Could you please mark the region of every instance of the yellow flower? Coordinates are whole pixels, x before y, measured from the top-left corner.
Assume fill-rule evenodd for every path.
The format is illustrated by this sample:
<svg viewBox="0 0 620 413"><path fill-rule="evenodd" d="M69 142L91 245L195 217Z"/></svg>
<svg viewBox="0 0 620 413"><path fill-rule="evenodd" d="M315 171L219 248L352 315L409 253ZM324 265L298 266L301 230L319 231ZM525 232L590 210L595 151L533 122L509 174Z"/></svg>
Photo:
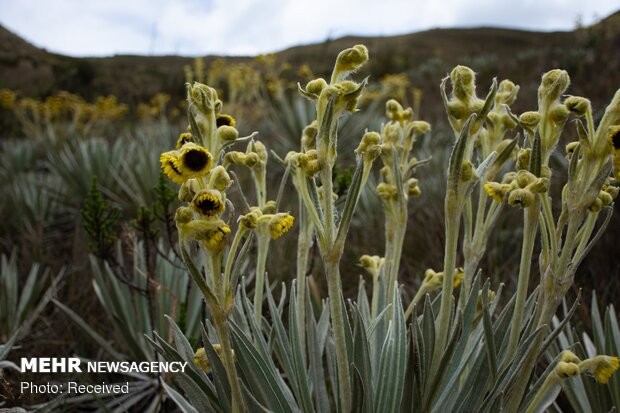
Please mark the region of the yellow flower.
<svg viewBox="0 0 620 413"><path fill-rule="evenodd" d="M503 202L503 200L510 188L510 185L506 184L502 184L495 182L488 182L483 185L484 189L489 196L495 201L499 203Z"/></svg>
<svg viewBox="0 0 620 413"><path fill-rule="evenodd" d="M218 114L216 117L216 125L219 129L220 126L235 126L236 122L235 118L230 115L226 114Z"/></svg>
<svg viewBox="0 0 620 413"><path fill-rule="evenodd" d="M193 358L194 364L201 368L204 371L208 373L211 369L211 365L208 358L204 347L200 347L202 348L197 349L195 353ZM221 359L223 351L220 344L213 344L213 348ZM234 351L232 351L233 355L234 358Z"/></svg>
<svg viewBox="0 0 620 413"><path fill-rule="evenodd" d="M202 215L210 217L223 213L225 209L225 205L222 201L221 193L219 191L211 189L203 190L196 194L191 204L194 209Z"/></svg>
<svg viewBox="0 0 620 413"><path fill-rule="evenodd" d="M277 239L289 230L293 226L294 222L294 217L287 213L278 213L271 218L269 222L269 228L271 235L272 239Z"/></svg>
<svg viewBox="0 0 620 413"><path fill-rule="evenodd" d="M464 275L464 271L462 267L459 267L455 269L455 273L453 283L453 288L457 288L460 285Z"/></svg>
<svg viewBox="0 0 620 413"><path fill-rule="evenodd" d="M216 230L209 233L207 237L204 239L202 241L203 246L212 251L218 252L222 250L224 246L224 240L227 235L231 233L231 228L222 221L218 219L218 226Z"/></svg>
<svg viewBox="0 0 620 413"><path fill-rule="evenodd" d="M190 142L193 142L193 138L191 134L192 133L185 132L187 133L181 133L177 141L176 146L177 149L181 149L184 145Z"/></svg>
<svg viewBox="0 0 620 413"><path fill-rule="evenodd" d="M579 364L580 369L582 373L588 373L594 377L600 384L606 384L609 380L611 376L619 367L619 361L618 357L614 357L601 355L585 360Z"/></svg>
<svg viewBox="0 0 620 413"><path fill-rule="evenodd" d="M164 173L174 182L178 184L184 183L188 178L183 174L179 164L178 151L169 151L171 152L166 152L161 155L160 158L161 167Z"/></svg>
<svg viewBox="0 0 620 413"><path fill-rule="evenodd" d="M213 157L206 148L191 143L187 143L181 148L178 160L179 160L177 168L187 179L201 177L209 172L213 163Z"/></svg>
<svg viewBox="0 0 620 413"><path fill-rule="evenodd" d="M378 277L381 268L384 264L385 260L383 257L366 255L362 255L359 260L359 265L363 267L367 271L374 277Z"/></svg>

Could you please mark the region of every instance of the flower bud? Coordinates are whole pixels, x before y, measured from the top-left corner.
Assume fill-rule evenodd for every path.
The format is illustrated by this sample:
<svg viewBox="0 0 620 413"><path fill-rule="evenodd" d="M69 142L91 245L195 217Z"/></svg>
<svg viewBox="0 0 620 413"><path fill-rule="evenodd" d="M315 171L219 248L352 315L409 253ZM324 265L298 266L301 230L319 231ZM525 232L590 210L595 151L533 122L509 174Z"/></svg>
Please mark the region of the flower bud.
<svg viewBox="0 0 620 413"><path fill-rule="evenodd" d="M567 363L573 363L577 364L581 361L577 355L571 351L569 350L565 350L560 353L560 360Z"/></svg>
<svg viewBox="0 0 620 413"><path fill-rule="evenodd" d="M232 126L228 126L224 125L225 126L220 126L217 130L217 139L224 142L229 141L233 141L237 140L239 136L239 131L238 133L237 129Z"/></svg>
<svg viewBox="0 0 620 413"><path fill-rule="evenodd" d="M210 173L209 180L209 186L221 192L226 191L233 183L233 182L225 168L221 165L219 165L212 169Z"/></svg>
<svg viewBox="0 0 620 413"><path fill-rule="evenodd" d="M421 135L426 133L431 129L431 125L427 122L423 121L415 121L411 122L411 126L414 135Z"/></svg>
<svg viewBox="0 0 620 413"><path fill-rule="evenodd" d="M519 124L529 133L533 136L534 132L540 121L540 113L533 111L528 111L530 112L525 112L519 116Z"/></svg>
<svg viewBox="0 0 620 413"><path fill-rule="evenodd" d="M356 45L351 48L346 49L339 53L337 58L332 77L332 82L337 81L351 72L355 71L367 62L369 58L366 46L362 45Z"/></svg>
<svg viewBox="0 0 620 413"><path fill-rule="evenodd" d="M515 85L511 80L505 79L500 82L496 93L495 100L495 105L499 106L502 104L511 105L516 100L519 89L519 86Z"/></svg>
<svg viewBox="0 0 620 413"><path fill-rule="evenodd" d="M320 95L324 88L328 86L327 82L322 78L318 78L310 81L306 84L305 91L308 93L316 95L317 97Z"/></svg>
<svg viewBox="0 0 620 413"><path fill-rule="evenodd" d="M475 170L472 163L469 161L463 161L461 169L461 175L460 179L464 182L468 182L476 178Z"/></svg>
<svg viewBox="0 0 620 413"><path fill-rule="evenodd" d="M538 90L539 106L549 106L554 102L559 100L561 96L566 90L571 82L568 74L565 70L555 69L544 74L542 77L541 83Z"/></svg>
<svg viewBox="0 0 620 413"><path fill-rule="evenodd" d="M563 361L559 361L554 369L556 375L561 378L567 378L576 376L580 374L580 370L578 365L574 363L568 363Z"/></svg>
<svg viewBox="0 0 620 413"><path fill-rule="evenodd" d="M553 122L557 124L561 123L565 121L569 114L569 112L565 105L558 105L553 108L553 109L549 111L549 117Z"/></svg>
<svg viewBox="0 0 620 413"><path fill-rule="evenodd" d="M578 117L583 117L587 112L591 111L591 105L589 100L585 98L576 96L572 96L567 98L564 102L565 107L573 114Z"/></svg>
<svg viewBox="0 0 620 413"><path fill-rule="evenodd" d="M568 144L567 144L565 148L567 156L571 157L576 149L580 144L579 142L575 141L576 142L571 142Z"/></svg>
<svg viewBox="0 0 620 413"><path fill-rule="evenodd" d="M462 101L475 97L475 73L469 67L463 66L457 66L450 72L450 77L453 89L452 93L455 98Z"/></svg>
<svg viewBox="0 0 620 413"><path fill-rule="evenodd" d="M248 151L247 149L248 154L253 153L255 153L258 157L259 161L264 164L266 163L268 158L268 154L265 145L261 142L257 140L253 141L248 144Z"/></svg>
<svg viewBox="0 0 620 413"><path fill-rule="evenodd" d="M384 182L381 183L377 185L377 191L380 197L385 200L396 198L397 189L395 185L391 185Z"/></svg>
<svg viewBox="0 0 620 413"><path fill-rule="evenodd" d="M514 207L520 207L524 208L530 206L535 200L535 194L529 190L521 188L518 188L512 191L511 190L508 200L509 204Z"/></svg>
<svg viewBox="0 0 620 413"><path fill-rule="evenodd" d="M320 164L318 160L318 154L316 150L312 149L305 153L301 153L298 157L298 164L300 168L305 174L309 176L313 176L320 171Z"/></svg>
<svg viewBox="0 0 620 413"><path fill-rule="evenodd" d="M391 99L386 102L386 117L391 120L399 120L399 114L403 111L403 107L402 106L398 101L394 99Z"/></svg>
<svg viewBox="0 0 620 413"><path fill-rule="evenodd" d="M548 191L549 183L549 179L544 177L542 178L537 178L531 183L527 186L527 190L528 189L535 193L541 193L546 192Z"/></svg>
<svg viewBox="0 0 620 413"><path fill-rule="evenodd" d="M611 194L605 191L600 191L599 196L598 194L598 199L600 199L603 207L609 206L612 202L613 204L614 199Z"/></svg>
<svg viewBox="0 0 620 413"><path fill-rule="evenodd" d="M417 197L421 195L421 190L419 187L419 180L415 178L411 178L407 180L407 193L409 197Z"/></svg>
<svg viewBox="0 0 620 413"><path fill-rule="evenodd" d="M517 155L517 160L516 165L517 169L522 170L527 170L529 167L531 153L531 149L529 148L523 148L525 149L520 149Z"/></svg>
<svg viewBox="0 0 620 413"><path fill-rule="evenodd" d="M301 142L304 149L309 150L316 146L316 137L318 133L318 124L316 120L311 123L311 124L307 126L303 129Z"/></svg>

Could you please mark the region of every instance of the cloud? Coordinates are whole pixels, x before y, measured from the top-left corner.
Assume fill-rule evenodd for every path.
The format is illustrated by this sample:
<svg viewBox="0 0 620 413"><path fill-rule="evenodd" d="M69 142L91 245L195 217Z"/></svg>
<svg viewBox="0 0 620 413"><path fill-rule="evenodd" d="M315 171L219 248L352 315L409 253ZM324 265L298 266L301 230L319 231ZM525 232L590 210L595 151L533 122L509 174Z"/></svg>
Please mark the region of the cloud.
<svg viewBox="0 0 620 413"><path fill-rule="evenodd" d="M103 1L57 0L53 2L38 0L0 0L1 23L33 43L56 52L72 55L107 55L123 53L142 54L177 54L192 55L215 54L254 54L278 50L298 44L323 41L327 38L350 34L367 35L386 35L404 33L436 27L465 27L488 25L540 30L567 30L574 27L577 16L581 16L585 23L590 23L596 14L599 18L613 12L618 6L616 0L595 0L577 3L571 0L524 0L517 2L506 0L444 0L440 1L403 0L315 0L307 2L283 0L158 0L109 0Z"/></svg>

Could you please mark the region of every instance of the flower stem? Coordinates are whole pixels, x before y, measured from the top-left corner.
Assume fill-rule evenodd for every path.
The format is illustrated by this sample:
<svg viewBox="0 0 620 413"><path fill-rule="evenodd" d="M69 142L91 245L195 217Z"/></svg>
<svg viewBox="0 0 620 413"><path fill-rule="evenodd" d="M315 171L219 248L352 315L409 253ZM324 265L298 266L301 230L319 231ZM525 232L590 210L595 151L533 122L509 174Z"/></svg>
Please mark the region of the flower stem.
<svg viewBox="0 0 620 413"><path fill-rule="evenodd" d="M531 269L534 245L538 227L538 219L540 212L540 205L538 200L524 210L524 230L517 288L517 293L515 301L515 307L511 324L510 335L506 355L508 361L516 352L522 327L523 317Z"/></svg>
<svg viewBox="0 0 620 413"><path fill-rule="evenodd" d="M443 354L449 331L449 324L451 316L451 312L453 285L455 270L458 239L460 223L461 211L455 207L456 202L449 193L446 198L445 215L445 222L446 240L444 260L444 276L440 309L438 317L437 332L434 350L432 366L437 367Z"/></svg>
<svg viewBox="0 0 620 413"><path fill-rule="evenodd" d="M257 238L258 248L256 270L255 292L254 295L254 317L256 322L260 325L262 314L263 295L265 280L265 267L270 240L269 238L269 234L259 230Z"/></svg>
<svg viewBox="0 0 620 413"><path fill-rule="evenodd" d="M231 390L232 402L232 412L245 412L245 408L234 360L228 329L226 322L226 318L219 316L214 316L214 324L222 350L222 361L227 374Z"/></svg>
<svg viewBox="0 0 620 413"><path fill-rule="evenodd" d="M296 309L298 332L299 337L302 348L302 355L305 362L306 356L305 329L306 323L305 319L306 315L306 274L307 266L312 239L312 226L308 219L307 212L302 204L299 216L299 229L297 255L297 270L296 281L297 285L296 294Z"/></svg>
<svg viewBox="0 0 620 413"><path fill-rule="evenodd" d="M325 262L327 277L331 319L333 335L335 344L338 381L340 397L342 412L350 412L352 403L348 356L346 347L344 311L341 298L342 290L339 270L338 265L339 259L326 259Z"/></svg>

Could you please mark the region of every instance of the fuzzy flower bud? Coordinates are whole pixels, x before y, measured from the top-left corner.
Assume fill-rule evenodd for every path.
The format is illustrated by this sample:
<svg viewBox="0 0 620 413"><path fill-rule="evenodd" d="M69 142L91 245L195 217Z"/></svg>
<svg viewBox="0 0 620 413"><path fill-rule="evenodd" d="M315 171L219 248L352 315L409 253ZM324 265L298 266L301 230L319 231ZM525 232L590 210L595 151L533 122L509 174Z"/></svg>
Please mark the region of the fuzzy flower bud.
<svg viewBox="0 0 620 413"><path fill-rule="evenodd" d="M220 165L212 169L210 173L209 180L210 186L218 191L223 192L227 190L233 183L232 179L224 167Z"/></svg>
<svg viewBox="0 0 620 413"><path fill-rule="evenodd" d="M419 186L419 180L415 178L411 178L407 180L407 193L409 197L417 197L421 195L421 190Z"/></svg>
<svg viewBox="0 0 620 413"><path fill-rule="evenodd" d="M380 269L383 265L385 261L384 257L366 255L362 255L359 260L359 264L370 274L375 278L378 277Z"/></svg>
<svg viewBox="0 0 620 413"><path fill-rule="evenodd" d="M497 108L503 104L510 105L516 100L518 92L520 87L516 85L511 81L506 78L499 83L497 92L495 98L495 104Z"/></svg>
<svg viewBox="0 0 620 413"><path fill-rule="evenodd" d="M563 379L576 376L580 374L580 369L578 365L574 363L570 362L559 361L554 369L554 373L560 378Z"/></svg>
<svg viewBox="0 0 620 413"><path fill-rule="evenodd" d="M517 155L517 159L516 166L519 170L527 170L529 167L531 152L531 148L525 148L519 150Z"/></svg>
<svg viewBox="0 0 620 413"><path fill-rule="evenodd" d="M540 121L540 113L533 111L528 111L530 112L525 112L519 116L519 124L529 133L533 136L534 132Z"/></svg>
<svg viewBox="0 0 620 413"><path fill-rule="evenodd" d="M393 199L396 198L397 190L396 186L383 182L377 185L377 192L380 197L385 200Z"/></svg>
<svg viewBox="0 0 620 413"><path fill-rule="evenodd" d="M316 139L318 132L318 124L316 120L311 123L311 124L307 126L303 129L301 141L302 145L305 150L310 150L316 146Z"/></svg>
<svg viewBox="0 0 620 413"><path fill-rule="evenodd" d="M475 74L473 70L465 66L457 66L450 72L450 77L453 87L453 94L456 99L463 101L475 97Z"/></svg>
<svg viewBox="0 0 620 413"><path fill-rule="evenodd" d="M567 108L569 112L573 113L576 117L583 117L587 112L591 111L591 105L589 100L585 98L576 96L572 96L567 98L564 102L565 107Z"/></svg>
<svg viewBox="0 0 620 413"><path fill-rule="evenodd" d="M339 53L337 58L332 77L332 82L335 82L350 73L357 70L367 62L369 58L366 46L362 45L356 45L351 48L346 49Z"/></svg>
<svg viewBox="0 0 620 413"><path fill-rule="evenodd" d="M269 228L271 236L274 240L278 238L288 231L293 226L294 222L294 217L287 213L280 213L273 215L269 222Z"/></svg>
<svg viewBox="0 0 620 413"><path fill-rule="evenodd" d="M515 207L519 207L523 208L528 207L535 201L535 195L531 190L520 188L514 189L516 190L511 191L509 197L508 202L511 206Z"/></svg>
<svg viewBox="0 0 620 413"><path fill-rule="evenodd" d="M541 83L538 90L539 106L549 106L554 102L559 100L561 96L566 90L571 82L568 74L565 70L555 69L544 74L542 77Z"/></svg>
<svg viewBox="0 0 620 413"><path fill-rule="evenodd" d="M235 127L223 125L218 128L216 134L217 138L221 141L234 141L238 139L239 135L239 133Z"/></svg>
<svg viewBox="0 0 620 413"><path fill-rule="evenodd" d="M612 357L604 355L601 355L585 360L578 364L582 373L586 373L594 377L600 384L607 384L610 378L619 367L620 365L618 357Z"/></svg>
<svg viewBox="0 0 620 413"><path fill-rule="evenodd" d="M309 176L313 176L320 171L320 164L318 160L318 155L317 150L313 149L304 153L300 153L297 159L299 167L305 174Z"/></svg>
<svg viewBox="0 0 620 413"><path fill-rule="evenodd" d="M574 363L576 364L582 361L579 358L576 354L569 350L565 350L560 353L560 360L567 363Z"/></svg>
<svg viewBox="0 0 620 413"><path fill-rule="evenodd" d="M318 97L321 93L328 85L326 81L322 78L318 78L310 81L306 84L305 91L310 94L316 95L318 99Z"/></svg>
<svg viewBox="0 0 620 413"><path fill-rule="evenodd" d="M423 121L415 121L411 122L411 126L414 135L422 135L426 133L431 129L431 125L427 122Z"/></svg>

